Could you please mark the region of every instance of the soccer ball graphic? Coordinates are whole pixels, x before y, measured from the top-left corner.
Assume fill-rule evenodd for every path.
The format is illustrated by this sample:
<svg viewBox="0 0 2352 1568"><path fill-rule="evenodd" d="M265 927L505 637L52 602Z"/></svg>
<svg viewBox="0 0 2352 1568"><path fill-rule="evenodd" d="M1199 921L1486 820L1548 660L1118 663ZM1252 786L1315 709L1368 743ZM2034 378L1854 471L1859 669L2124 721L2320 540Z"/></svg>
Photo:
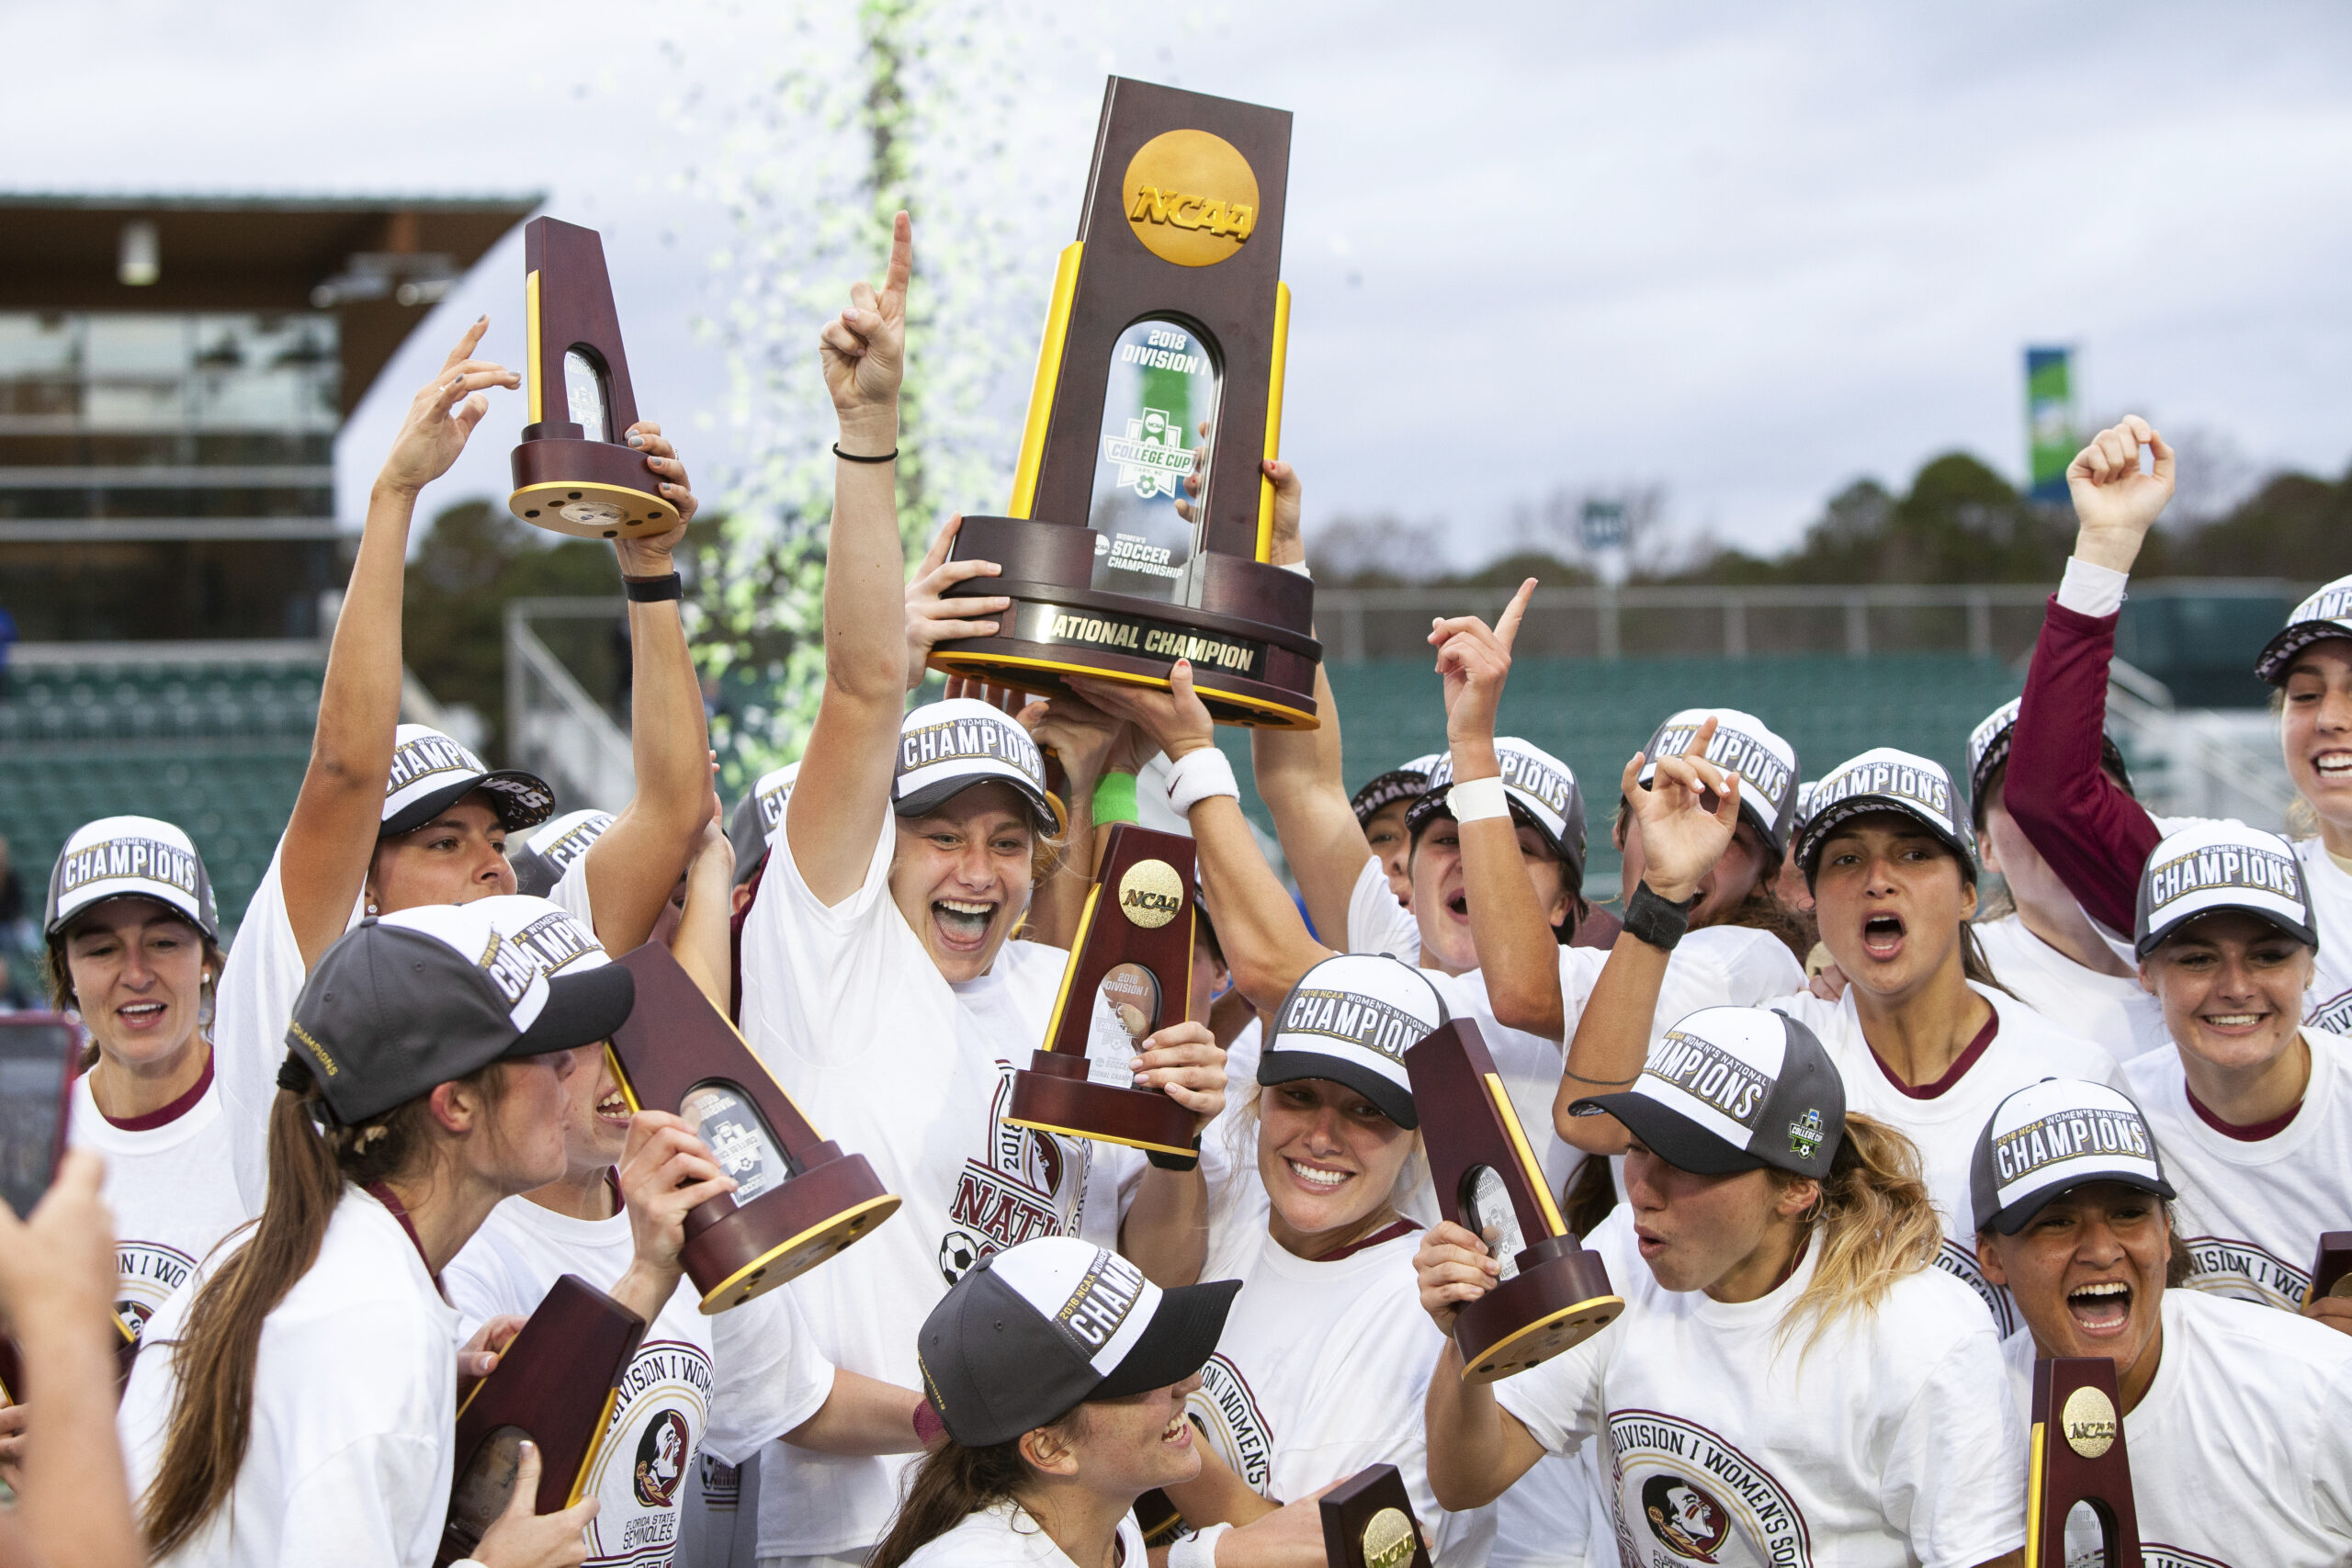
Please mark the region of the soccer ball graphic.
<svg viewBox="0 0 2352 1568"><path fill-rule="evenodd" d="M960 1229L948 1231L944 1237L938 1254L938 1265L945 1281L951 1286L973 1268L988 1249L978 1239Z"/></svg>

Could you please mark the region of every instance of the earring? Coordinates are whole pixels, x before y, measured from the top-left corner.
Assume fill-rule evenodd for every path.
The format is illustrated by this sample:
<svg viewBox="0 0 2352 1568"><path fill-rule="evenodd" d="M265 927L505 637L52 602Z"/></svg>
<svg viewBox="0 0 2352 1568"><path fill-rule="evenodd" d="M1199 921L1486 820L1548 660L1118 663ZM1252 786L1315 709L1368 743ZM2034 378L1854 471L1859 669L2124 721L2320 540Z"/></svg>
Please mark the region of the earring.
<svg viewBox="0 0 2352 1568"><path fill-rule="evenodd" d="M379 915L379 906L371 899L365 905L365 913L368 916L373 917Z"/></svg>

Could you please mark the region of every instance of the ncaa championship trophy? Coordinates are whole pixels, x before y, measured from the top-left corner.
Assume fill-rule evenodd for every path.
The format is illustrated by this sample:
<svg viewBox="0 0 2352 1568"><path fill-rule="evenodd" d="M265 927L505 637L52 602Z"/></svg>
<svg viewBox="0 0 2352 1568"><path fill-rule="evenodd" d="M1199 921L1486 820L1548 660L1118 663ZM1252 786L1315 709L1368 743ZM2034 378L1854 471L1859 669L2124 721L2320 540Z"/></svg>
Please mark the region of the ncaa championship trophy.
<svg viewBox="0 0 2352 1568"><path fill-rule="evenodd" d="M1267 564L1274 493L1259 463L1278 454L1289 294L1279 279L1291 121L1287 112L1114 76L1108 84L1078 240L1064 249L1057 273L1007 516L965 516L953 556L995 561L1001 570L988 591L1012 600L995 636L942 641L929 658L934 668L1030 692L1067 694L1062 678L1076 673L1166 689L1173 663L1189 658L1197 693L1218 722L1304 728L1317 725L1312 682L1322 651L1312 635L1312 586L1304 576ZM1185 478L1200 476L1199 498L1185 502Z"/></svg>
<svg viewBox="0 0 2352 1568"><path fill-rule="evenodd" d="M522 521L559 533L594 539L658 535L678 525L678 509L659 494L641 452L626 445L626 434L638 416L599 235L594 231L544 217L531 220L525 229L528 423L512 454L511 513ZM558 389L561 400L551 415L547 400Z"/></svg>
<svg viewBox="0 0 2352 1568"><path fill-rule="evenodd" d="M2322 1234L2306 1295L2306 1303L2335 1295L2352 1295L2352 1231L2330 1231Z"/></svg>
<svg viewBox="0 0 2352 1568"><path fill-rule="evenodd" d="M1143 1037L1167 1022L1182 1021L1188 1006L1194 936L1193 840L1123 823L1113 826L1093 888L1088 897L1048 1027L1046 1048L1034 1053L1031 1067L1017 1072L1004 1120L1013 1124L1179 1156L1194 1153L1194 1114L1160 1089L1127 1087L1123 1065ZM1098 1054L1120 1064L1120 1083L1091 1081L1089 1047L1101 1031Z"/></svg>
<svg viewBox="0 0 2352 1568"><path fill-rule="evenodd" d="M543 1463L534 1511L544 1515L576 1504L616 1401L618 1385L647 1329L643 1318L572 1274L561 1276L503 1351L493 1371L465 1393L458 1411L455 1478L436 1568L467 1559L508 1505L517 1478L519 1443L527 1438L539 1448Z"/></svg>
<svg viewBox="0 0 2352 1568"><path fill-rule="evenodd" d="M738 1182L737 1190L707 1200L686 1213L682 1260L707 1315L727 1310L789 1280L845 1248L897 1211L901 1200L887 1192L866 1159L821 1138L732 1026L664 947L651 942L617 961L634 974L638 1001L628 1020L614 1034L610 1047L621 1088L632 1112L649 1107L674 1111L696 1129L723 1171Z"/></svg>
<svg viewBox="0 0 2352 1568"><path fill-rule="evenodd" d="M2099 1358L2040 1358L2035 1365L2030 1441L2028 1513L2024 1568L2069 1568L2067 1519L2075 1504L2087 1504L2102 1536L2101 1568L2143 1568L2113 1359Z"/></svg>
<svg viewBox="0 0 2352 1568"><path fill-rule="evenodd" d="M1324 1494L1318 1501L1328 1568L1430 1568L1430 1560L1406 1487L1396 1466L1385 1463L1370 1466Z"/></svg>
<svg viewBox="0 0 2352 1568"><path fill-rule="evenodd" d="M1566 1230L1505 1088L1475 1022L1455 1019L1407 1050L1405 1059L1442 1217L1486 1239L1503 1271L1480 1298L1461 1307L1454 1332L1466 1382L1486 1382L1513 1375L1572 1348L1614 1321L1625 1310L1600 1258Z"/></svg>

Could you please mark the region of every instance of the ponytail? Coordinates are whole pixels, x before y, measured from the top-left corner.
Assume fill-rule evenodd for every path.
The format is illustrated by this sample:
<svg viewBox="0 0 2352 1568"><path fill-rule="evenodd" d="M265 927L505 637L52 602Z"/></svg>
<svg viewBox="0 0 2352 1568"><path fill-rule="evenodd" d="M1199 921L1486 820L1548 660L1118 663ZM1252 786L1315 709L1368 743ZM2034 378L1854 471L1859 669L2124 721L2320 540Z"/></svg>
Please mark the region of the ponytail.
<svg viewBox="0 0 2352 1568"><path fill-rule="evenodd" d="M1783 1322L1781 1335L1810 1320L1804 1349L1808 1352L1826 1331L1849 1313L1875 1311L1893 1283L1930 1265L1941 1244L1942 1227L1925 1184L1917 1147L1902 1132L1872 1117L1850 1112L1845 1119L1842 1139L1810 1219L1809 1245L1820 1248L1813 1277Z"/></svg>
<svg viewBox="0 0 2352 1568"><path fill-rule="evenodd" d="M952 1530L968 1516L1009 1500L1017 1501L1019 1490L1029 1481L1030 1470L1017 1438L986 1447L967 1447L948 1438L927 1454L910 1474L888 1532L867 1559L865 1568L899 1568L923 1546ZM1083 1422L1083 1403L1049 1426L1055 1430L1070 1431Z"/></svg>
<svg viewBox="0 0 2352 1568"><path fill-rule="evenodd" d="M366 1184L401 1173L426 1149L428 1113L422 1097L361 1126L321 1128L325 1108L316 1099L281 1089L271 1106L267 1141L267 1199L248 1240L198 1286L181 1337L169 1345L180 1380L170 1412L160 1466L143 1501L141 1522L153 1561L168 1557L185 1546L228 1500L247 1451L260 1338L266 1319L316 1261L346 1183ZM495 1065L464 1079L495 1100L503 1068Z"/></svg>

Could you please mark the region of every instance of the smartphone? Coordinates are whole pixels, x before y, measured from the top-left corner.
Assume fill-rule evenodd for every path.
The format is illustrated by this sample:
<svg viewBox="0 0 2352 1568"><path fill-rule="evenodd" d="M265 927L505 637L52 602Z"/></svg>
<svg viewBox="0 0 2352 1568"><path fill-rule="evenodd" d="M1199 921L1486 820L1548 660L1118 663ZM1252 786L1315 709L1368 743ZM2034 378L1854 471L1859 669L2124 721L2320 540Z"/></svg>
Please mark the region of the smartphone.
<svg viewBox="0 0 2352 1568"><path fill-rule="evenodd" d="M81 1046L79 1026L64 1014L41 1012L0 1013L0 1195L20 1219L28 1216L52 1181L66 1147L71 1088Z"/></svg>

